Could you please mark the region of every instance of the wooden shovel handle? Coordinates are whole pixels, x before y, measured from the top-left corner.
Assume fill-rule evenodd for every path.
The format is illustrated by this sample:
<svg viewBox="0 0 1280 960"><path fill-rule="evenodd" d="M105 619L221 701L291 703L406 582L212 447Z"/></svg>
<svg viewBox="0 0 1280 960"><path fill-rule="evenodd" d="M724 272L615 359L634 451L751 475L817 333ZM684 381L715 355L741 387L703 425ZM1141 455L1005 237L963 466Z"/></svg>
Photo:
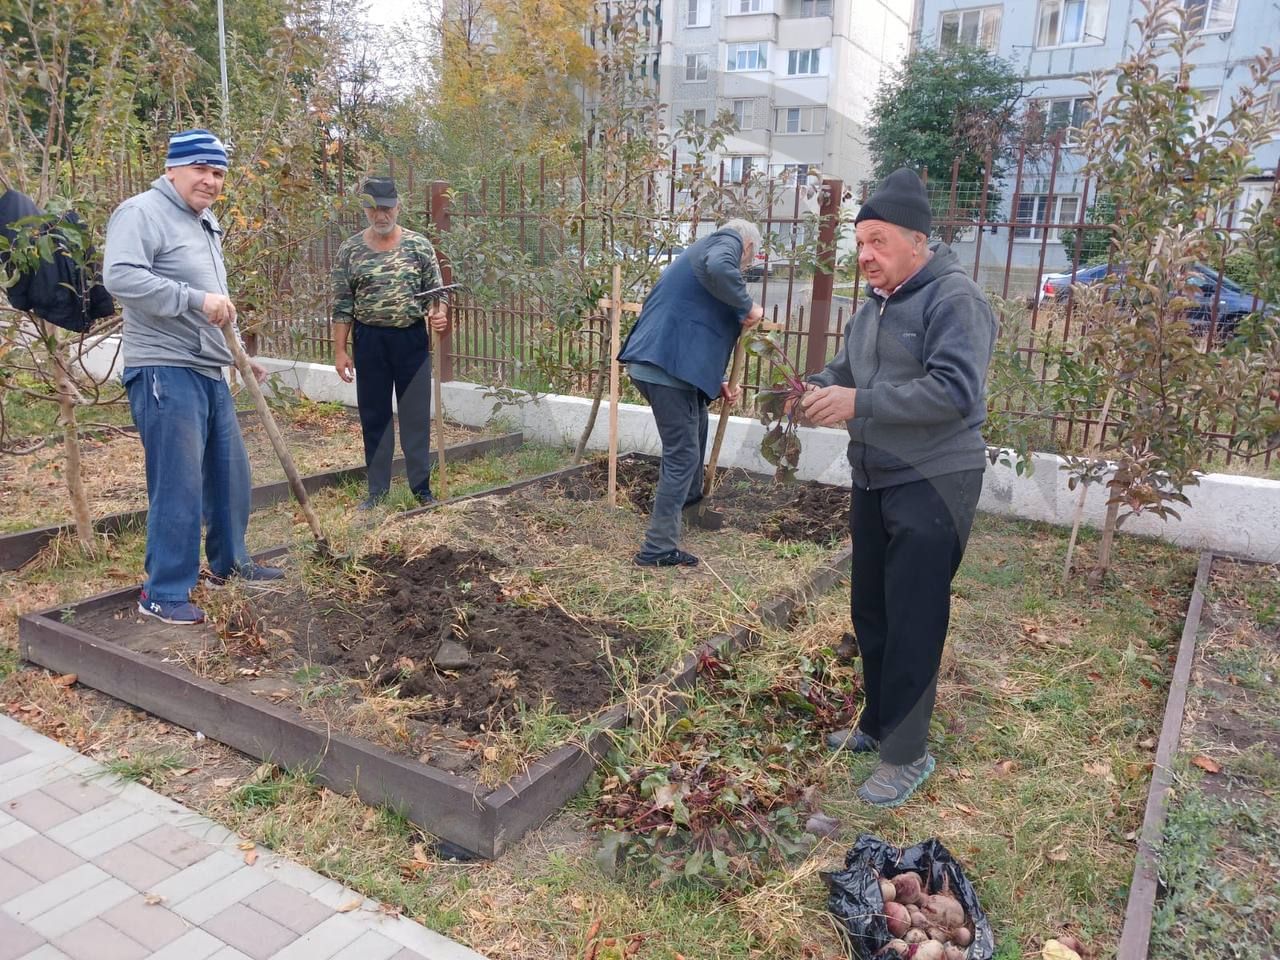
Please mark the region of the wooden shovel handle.
<svg viewBox="0 0 1280 960"><path fill-rule="evenodd" d="M289 451L250 364L249 359L229 322L222 325L224 336L244 385L249 392L270 439L273 448L287 477L290 487L302 510L317 544L322 550L327 549L328 542L310 503L309 497Z"/></svg>
<svg viewBox="0 0 1280 960"><path fill-rule="evenodd" d="M704 498L710 496L714 487L715 472L732 408L728 402L722 399L720 406L716 432L710 456L704 473L703 494ZM740 338L735 347L730 371L729 386L731 392L739 386L745 360L745 340Z"/></svg>

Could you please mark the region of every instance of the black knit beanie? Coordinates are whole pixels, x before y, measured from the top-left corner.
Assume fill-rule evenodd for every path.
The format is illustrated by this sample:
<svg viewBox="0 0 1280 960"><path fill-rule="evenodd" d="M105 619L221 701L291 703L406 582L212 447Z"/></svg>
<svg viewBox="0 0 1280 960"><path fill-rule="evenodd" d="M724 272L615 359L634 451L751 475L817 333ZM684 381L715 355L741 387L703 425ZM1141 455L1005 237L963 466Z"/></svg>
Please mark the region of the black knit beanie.
<svg viewBox="0 0 1280 960"><path fill-rule="evenodd" d="M868 220L880 220L928 235L931 228L931 211L925 187L919 176L909 168L904 167L896 170L887 176L861 207L855 218L855 224Z"/></svg>

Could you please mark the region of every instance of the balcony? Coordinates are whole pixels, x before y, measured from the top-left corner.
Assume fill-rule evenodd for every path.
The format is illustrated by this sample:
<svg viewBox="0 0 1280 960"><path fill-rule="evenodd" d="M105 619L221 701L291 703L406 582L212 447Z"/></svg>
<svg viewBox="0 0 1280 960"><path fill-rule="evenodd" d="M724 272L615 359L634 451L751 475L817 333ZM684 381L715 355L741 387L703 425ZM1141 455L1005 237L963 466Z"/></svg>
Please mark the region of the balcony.
<svg viewBox="0 0 1280 960"><path fill-rule="evenodd" d="M833 0L778 0L777 10L782 19L786 20L809 19L830 19L833 15Z"/></svg>

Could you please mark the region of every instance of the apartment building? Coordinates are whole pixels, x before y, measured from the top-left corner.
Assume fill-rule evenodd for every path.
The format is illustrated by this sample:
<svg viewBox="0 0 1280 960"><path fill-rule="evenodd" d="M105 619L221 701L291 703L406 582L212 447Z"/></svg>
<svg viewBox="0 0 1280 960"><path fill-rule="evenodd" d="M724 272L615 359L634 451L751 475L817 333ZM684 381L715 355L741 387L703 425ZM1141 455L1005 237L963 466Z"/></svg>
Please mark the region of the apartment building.
<svg viewBox="0 0 1280 960"><path fill-rule="evenodd" d="M1023 79L1024 94L1042 110L1048 132L1080 125L1096 107L1083 76L1108 71L1129 55L1140 38L1134 23L1144 12L1135 0L1022 0L1016 3L967 2L963 0L918 0L912 29L913 45L944 47L963 43L983 47L1012 62ZM1249 77L1247 62L1267 47L1280 47L1280 13L1274 0L1182 0L1190 24L1198 33L1202 46L1194 53L1189 82L1206 96L1201 111L1217 117ZM1083 188L1080 157L1070 151L1070 134L1050 193L1048 160L1031 163L1025 171L1016 205L1004 219L1027 222L1028 226L996 231L983 237L983 260L1004 263L1011 244L1014 268L1037 266L1044 233L1032 223L1073 222L1079 217ZM1261 197L1269 197L1280 153L1280 139L1259 150L1252 159L1259 172L1242 183L1240 204L1244 206ZM1067 266L1069 257L1059 241L1059 229L1049 227L1045 266L1049 271ZM1269 108L1280 117L1280 86L1271 86ZM1008 205L1012 201L1012 184L1002 190Z"/></svg>

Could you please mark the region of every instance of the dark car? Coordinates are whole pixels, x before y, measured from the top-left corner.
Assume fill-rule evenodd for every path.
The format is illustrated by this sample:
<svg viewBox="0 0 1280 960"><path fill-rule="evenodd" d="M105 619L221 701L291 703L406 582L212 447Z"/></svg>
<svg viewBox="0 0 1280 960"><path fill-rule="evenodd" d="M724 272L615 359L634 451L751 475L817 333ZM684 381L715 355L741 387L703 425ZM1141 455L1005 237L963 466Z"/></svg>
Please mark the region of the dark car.
<svg viewBox="0 0 1280 960"><path fill-rule="evenodd" d="M1187 294L1196 300L1197 306L1188 311L1187 318L1195 335L1205 336L1214 322L1216 297L1216 339L1222 341L1232 337L1241 319L1250 313L1261 310L1271 313L1275 308L1214 269L1202 264L1196 264L1190 269ZM1100 264L1078 270L1073 281L1069 274L1058 274L1046 278L1043 289L1045 298L1052 296L1055 301L1064 302L1068 299L1072 285L1090 286L1110 277L1118 277L1123 274L1125 268L1115 265Z"/></svg>

